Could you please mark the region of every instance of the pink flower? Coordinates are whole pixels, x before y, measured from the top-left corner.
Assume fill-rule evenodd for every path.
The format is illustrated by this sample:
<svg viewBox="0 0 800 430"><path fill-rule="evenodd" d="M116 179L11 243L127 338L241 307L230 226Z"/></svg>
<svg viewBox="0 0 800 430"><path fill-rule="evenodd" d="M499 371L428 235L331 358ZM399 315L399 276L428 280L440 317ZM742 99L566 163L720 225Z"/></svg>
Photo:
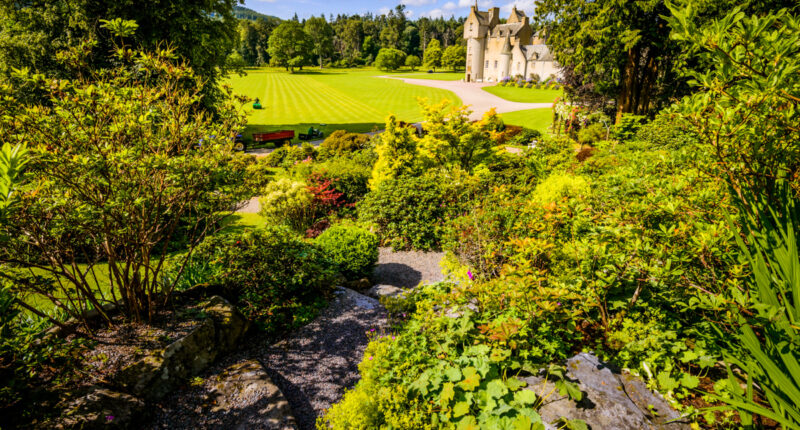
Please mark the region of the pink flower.
<svg viewBox="0 0 800 430"><path fill-rule="evenodd" d="M107 415L105 418L107 422L110 422L114 420L116 418L112 415Z"/></svg>
<svg viewBox="0 0 800 430"><path fill-rule="evenodd" d="M369 360L372 361L373 359L372 355L371 357L370 355Z"/></svg>
<svg viewBox="0 0 800 430"><path fill-rule="evenodd" d="M467 273L467 274L470 280L472 281L474 278L474 277L471 271L469 269Z"/></svg>

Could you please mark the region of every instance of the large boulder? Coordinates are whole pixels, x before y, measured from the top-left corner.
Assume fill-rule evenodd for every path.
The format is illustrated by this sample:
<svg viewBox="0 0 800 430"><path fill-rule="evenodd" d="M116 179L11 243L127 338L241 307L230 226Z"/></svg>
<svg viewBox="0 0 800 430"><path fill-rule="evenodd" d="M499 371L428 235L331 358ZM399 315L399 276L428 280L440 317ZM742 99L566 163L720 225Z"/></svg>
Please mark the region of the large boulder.
<svg viewBox="0 0 800 430"><path fill-rule="evenodd" d="M186 336L123 369L116 377L116 383L135 395L151 401L159 400L188 378L198 374L221 355L232 350L248 329L248 321L234 306L219 296L214 296L202 310L209 316L204 320Z"/></svg>
<svg viewBox="0 0 800 430"><path fill-rule="evenodd" d="M248 360L233 365L227 368L216 378L210 396L214 406L211 411L215 413L232 411L230 415L235 415L235 411L248 408L257 408L252 414L246 414L237 425L232 427L245 429L253 426L252 420L256 418L258 426L279 430L289 430L296 429L297 425L288 402L281 391L272 381L264 368L258 361Z"/></svg>
<svg viewBox="0 0 800 430"><path fill-rule="evenodd" d="M579 402L572 401L566 396L562 396L551 381L545 379L544 375L521 378L529 384L527 388L547 397L539 412L544 422L552 423L563 417L570 420L580 419L586 422L592 430L605 430L654 429L677 430L689 429L687 422L659 395L650 391L643 381L629 374L623 374L608 364L601 361L595 356L587 353L580 353L566 362L567 379L578 384L584 398Z"/></svg>
<svg viewBox="0 0 800 430"><path fill-rule="evenodd" d="M136 429L141 420L146 416L146 407L143 401L128 394L116 392L100 387L94 387L86 394L69 402L66 406L63 415L49 428L64 429L80 429L87 430L105 428L128 429Z"/></svg>

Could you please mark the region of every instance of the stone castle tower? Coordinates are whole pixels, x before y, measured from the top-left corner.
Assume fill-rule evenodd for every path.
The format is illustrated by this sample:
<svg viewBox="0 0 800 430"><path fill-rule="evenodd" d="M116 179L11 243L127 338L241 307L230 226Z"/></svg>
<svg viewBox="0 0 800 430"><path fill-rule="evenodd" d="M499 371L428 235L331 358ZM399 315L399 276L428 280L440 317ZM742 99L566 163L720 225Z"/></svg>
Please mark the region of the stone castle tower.
<svg viewBox="0 0 800 430"><path fill-rule="evenodd" d="M479 11L476 3L472 8L464 26L464 36L467 41L467 53L465 82L496 82L505 78L521 77L526 80L537 75L542 81L551 75L560 76L559 68L544 40L532 31L529 19L524 12L513 8L506 24L500 24L500 8L493 8L488 11Z"/></svg>

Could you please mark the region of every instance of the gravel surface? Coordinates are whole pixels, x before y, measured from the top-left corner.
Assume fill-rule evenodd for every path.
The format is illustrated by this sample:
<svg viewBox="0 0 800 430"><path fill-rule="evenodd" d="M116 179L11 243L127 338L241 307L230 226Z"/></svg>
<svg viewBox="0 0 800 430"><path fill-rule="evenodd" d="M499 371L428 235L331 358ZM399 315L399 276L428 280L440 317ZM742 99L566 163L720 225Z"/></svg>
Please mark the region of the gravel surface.
<svg viewBox="0 0 800 430"><path fill-rule="evenodd" d="M443 281L444 277L440 265L444 252L426 252L416 251L392 252L391 248L380 248L379 253L379 261L373 273L372 281L376 284L389 285L404 288L412 288L417 286L422 282L433 283Z"/></svg>
<svg viewBox="0 0 800 430"><path fill-rule="evenodd" d="M493 108L496 108L497 113L508 113L523 110L545 108L551 108L554 103L524 103L508 101L486 91L482 90L483 87L496 85L495 83L470 83L459 81L448 81L417 79L412 79L384 76L384 78L399 79L408 84L438 88L452 91L461 99L463 104L469 106L473 112L470 116L470 120L480 120L485 112Z"/></svg>
<svg viewBox="0 0 800 430"><path fill-rule="evenodd" d="M241 428L253 429L270 428L258 424L258 415L266 400L255 397L243 398L226 411L213 412L212 387L221 371L232 364L251 359L258 360L265 368L273 382L279 387L290 404L300 429L314 429L317 416L341 398L346 388L351 388L359 379L357 366L363 356L363 352L369 340L368 333L379 333L386 328L385 312L377 301L347 289L340 289L331 303L316 320L293 333L288 339L275 344L269 344L265 338L258 336L246 339L241 350L228 356L203 374L194 384L176 392L158 405L155 420L146 428L157 429L212 429Z"/></svg>

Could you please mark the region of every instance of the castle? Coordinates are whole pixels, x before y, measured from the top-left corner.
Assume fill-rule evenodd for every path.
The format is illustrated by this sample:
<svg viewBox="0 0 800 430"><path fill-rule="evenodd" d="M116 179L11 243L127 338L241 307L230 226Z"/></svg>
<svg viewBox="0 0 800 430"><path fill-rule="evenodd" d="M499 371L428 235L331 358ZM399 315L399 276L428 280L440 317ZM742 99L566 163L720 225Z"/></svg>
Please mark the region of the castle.
<svg viewBox="0 0 800 430"><path fill-rule="evenodd" d="M500 25L499 8L493 8L486 12L479 11L477 5L472 6L471 11L464 25L464 36L467 41L467 52L465 82L497 82L505 78L521 77L527 80L537 74L542 81L551 75L560 76L560 70L544 40L538 34L533 34L528 17L514 7L506 23Z"/></svg>

